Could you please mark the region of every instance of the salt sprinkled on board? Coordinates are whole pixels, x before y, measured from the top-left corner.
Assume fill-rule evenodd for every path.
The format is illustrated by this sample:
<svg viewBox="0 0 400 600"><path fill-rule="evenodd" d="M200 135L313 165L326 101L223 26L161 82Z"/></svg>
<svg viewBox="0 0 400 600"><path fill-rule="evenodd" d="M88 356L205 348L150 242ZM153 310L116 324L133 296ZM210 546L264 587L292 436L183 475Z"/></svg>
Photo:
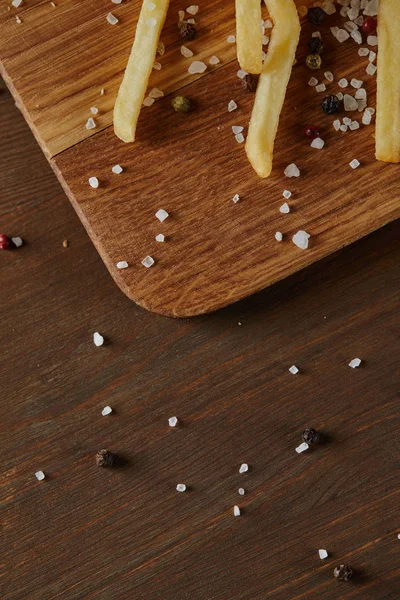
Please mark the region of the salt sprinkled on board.
<svg viewBox="0 0 400 600"><path fill-rule="evenodd" d="M21 5L23 0L12 0L12 6L16 8L17 8Z"/></svg>
<svg viewBox="0 0 400 600"><path fill-rule="evenodd" d="M199 9L199 6L197 5L190 5L186 10L186 12L192 15L196 15Z"/></svg>
<svg viewBox="0 0 400 600"><path fill-rule="evenodd" d="M210 57L209 62L210 65L218 65L216 64L220 63L220 59L216 56L214 55Z"/></svg>
<svg viewBox="0 0 400 600"><path fill-rule="evenodd" d="M310 235L305 231L301 230L299 230L292 238L293 243L299 248L303 250L308 248Z"/></svg>
<svg viewBox="0 0 400 600"><path fill-rule="evenodd" d="M121 270L121 269L125 269L128 268L129 265L128 264L126 261L120 261L116 263L116 267Z"/></svg>
<svg viewBox="0 0 400 600"><path fill-rule="evenodd" d="M234 203L237 203L240 199L240 198L239 194L235 194L233 198L232 199Z"/></svg>
<svg viewBox="0 0 400 600"><path fill-rule="evenodd" d="M344 88L346 88L348 85L348 80L345 78L341 78L338 82L339 87Z"/></svg>
<svg viewBox="0 0 400 600"><path fill-rule="evenodd" d="M35 473L35 476L38 481L41 481L45 479L45 475L43 471L39 471Z"/></svg>
<svg viewBox="0 0 400 600"><path fill-rule="evenodd" d="M357 358L356 358L352 360L351 360L349 364L350 367L354 369L359 367L361 363L361 359Z"/></svg>
<svg viewBox="0 0 400 600"><path fill-rule="evenodd" d="M322 92L326 91L326 87L324 83L320 83L322 84L318 84L315 88L318 93Z"/></svg>
<svg viewBox="0 0 400 600"><path fill-rule="evenodd" d="M156 218L161 222L165 221L168 218L169 214L168 212L163 209L159 209L155 214Z"/></svg>
<svg viewBox="0 0 400 600"><path fill-rule="evenodd" d="M352 169L356 169L357 168L360 166L360 162L356 159L353 159L349 164Z"/></svg>
<svg viewBox="0 0 400 600"><path fill-rule="evenodd" d="M364 10L364 15L367 16L376 16L378 13L378 0L370 0L366 6Z"/></svg>
<svg viewBox="0 0 400 600"><path fill-rule="evenodd" d="M361 33L357 30L353 30L350 35L351 35L352 39L358 44L361 44L362 42L362 37Z"/></svg>
<svg viewBox="0 0 400 600"><path fill-rule="evenodd" d="M324 75L327 80L327 81L332 82L333 82L334 78L334 76L332 72L328 71L324 73Z"/></svg>
<svg viewBox="0 0 400 600"><path fill-rule="evenodd" d="M336 96L340 102L341 101L342 101L344 97L342 92L338 92L336 95Z"/></svg>
<svg viewBox="0 0 400 600"><path fill-rule="evenodd" d="M305 451L309 448L309 445L305 442L304 442L301 444L295 449L298 454L299 454Z"/></svg>
<svg viewBox="0 0 400 600"><path fill-rule="evenodd" d="M348 94L344 94L344 107L345 111L353 111L357 110L358 106L357 100Z"/></svg>
<svg viewBox="0 0 400 600"><path fill-rule="evenodd" d="M22 22L22 21L18 15L16 15L15 20L16 18L16 23L19 24L23 23ZM18 107L16 104L17 108L18 108Z"/></svg>
<svg viewBox="0 0 400 600"><path fill-rule="evenodd" d="M150 106L154 104L155 100L155 99L150 97L146 97L143 102L143 106L149 107Z"/></svg>
<svg viewBox="0 0 400 600"><path fill-rule="evenodd" d="M248 73L244 70L243 69L239 69L237 72L237 77L241 79L244 79Z"/></svg>
<svg viewBox="0 0 400 600"><path fill-rule="evenodd" d="M177 484L176 489L179 492L185 492L187 488L185 484Z"/></svg>
<svg viewBox="0 0 400 600"><path fill-rule="evenodd" d="M148 96L155 99L160 98L164 96L164 92L158 88L154 88L149 92Z"/></svg>
<svg viewBox="0 0 400 600"><path fill-rule="evenodd" d="M228 112L232 112L237 109L238 105L237 104L234 100L231 100L228 104Z"/></svg>
<svg viewBox="0 0 400 600"><path fill-rule="evenodd" d="M243 132L244 128L243 126L238 126L234 125L233 127L232 125L232 130L234 134L235 135L239 134Z"/></svg>
<svg viewBox="0 0 400 600"><path fill-rule="evenodd" d="M362 122L364 125L368 125L370 124L372 119L372 115L368 112L366 110L363 114L362 118Z"/></svg>
<svg viewBox="0 0 400 600"><path fill-rule="evenodd" d="M335 13L336 13L336 8L333 1L328 1L323 4L323 9L327 15L331 15Z"/></svg>
<svg viewBox="0 0 400 600"><path fill-rule="evenodd" d="M99 111L97 107L92 106L91 108L90 106L90 112L95 115L96 113L97 115Z"/></svg>
<svg viewBox="0 0 400 600"><path fill-rule="evenodd" d="M232 44L236 43L236 36L234 35L229 35L227 38L227 42Z"/></svg>
<svg viewBox="0 0 400 600"><path fill-rule="evenodd" d="M111 0L111 2L113 2L115 4L121 4L122 2L122 0Z"/></svg>
<svg viewBox="0 0 400 600"><path fill-rule="evenodd" d="M349 126L349 129L352 130L356 130L360 128L360 125L358 121L354 120L353 122L352 120Z"/></svg>
<svg viewBox="0 0 400 600"><path fill-rule="evenodd" d="M119 22L118 18L113 15L112 13L108 13L106 19L109 24L114 25L118 23L120 23Z"/></svg>
<svg viewBox="0 0 400 600"><path fill-rule="evenodd" d="M278 241L281 242L283 238L283 236L281 232L277 231L275 234L275 238L277 242Z"/></svg>
<svg viewBox="0 0 400 600"><path fill-rule="evenodd" d="M310 145L312 148L321 149L324 147L325 143L325 141L318 137L313 139Z"/></svg>
<svg viewBox="0 0 400 600"><path fill-rule="evenodd" d="M147 255L141 262L141 264L147 268L149 268L154 265L154 260L151 256Z"/></svg>
<svg viewBox="0 0 400 600"><path fill-rule="evenodd" d="M104 343L104 338L99 332L95 332L93 335L93 341L95 346L98 347L102 346Z"/></svg>
<svg viewBox="0 0 400 600"><path fill-rule="evenodd" d="M11 239L13 243L17 248L22 246L23 245L23 241L21 237L12 237Z"/></svg>
<svg viewBox="0 0 400 600"><path fill-rule="evenodd" d="M375 113L375 109L372 107L367 107L365 110L366 113L370 113L372 115L376 114Z"/></svg>
<svg viewBox="0 0 400 600"><path fill-rule="evenodd" d="M238 133L240 134L235 135L235 138L238 143L243 143L245 139L242 133Z"/></svg>
<svg viewBox="0 0 400 600"><path fill-rule="evenodd" d="M189 18L188 20L187 18L187 23L196 24L196 22L194 18Z"/></svg>
<svg viewBox="0 0 400 600"><path fill-rule="evenodd" d="M239 488L238 490L238 494L242 496L245 495L245 491L244 488Z"/></svg>
<svg viewBox="0 0 400 600"><path fill-rule="evenodd" d="M364 81L354 78L350 81L350 85L355 88L358 89L362 87Z"/></svg>
<svg viewBox="0 0 400 600"><path fill-rule="evenodd" d="M295 177L299 177L300 175L300 171L296 165L297 164L292 163L291 164L287 166L284 172L285 175L290 178Z"/></svg>
<svg viewBox="0 0 400 600"><path fill-rule="evenodd" d="M341 43L342 43L348 39L350 37L348 32L344 29L339 29L339 30L336 35L336 39Z"/></svg>
<svg viewBox="0 0 400 600"><path fill-rule="evenodd" d="M367 44L371 46L377 46L378 44L378 40L377 36L371 35L367 37Z"/></svg>
<svg viewBox="0 0 400 600"><path fill-rule="evenodd" d="M347 125L345 126L350 126L352 121L349 117L344 117L343 120L343 124Z"/></svg>
<svg viewBox="0 0 400 600"><path fill-rule="evenodd" d="M102 410L101 412L102 416L106 416L110 415L113 411L111 407L109 406L105 406Z"/></svg>
<svg viewBox="0 0 400 600"><path fill-rule="evenodd" d="M239 469L239 473L242 474L248 472L249 468L248 464L246 463L242 463Z"/></svg>
<svg viewBox="0 0 400 600"><path fill-rule="evenodd" d="M85 126L87 130L90 130L96 128L96 124L93 118L91 116L87 121L87 122Z"/></svg>
<svg viewBox="0 0 400 600"><path fill-rule="evenodd" d="M289 368L289 372L295 375L296 374L300 371L299 370L295 365L293 365Z"/></svg>
<svg viewBox="0 0 400 600"><path fill-rule="evenodd" d="M160 243L164 242L165 240L165 236L162 234L157 234L155 238L156 241Z"/></svg>
<svg viewBox="0 0 400 600"><path fill-rule="evenodd" d="M340 127L341 124L339 119L337 119L333 121L333 126L336 131L339 131Z"/></svg>
<svg viewBox="0 0 400 600"><path fill-rule="evenodd" d="M99 181L97 177L90 177L88 180L90 186L95 189L99 187Z"/></svg>
<svg viewBox="0 0 400 600"><path fill-rule="evenodd" d="M191 74L197 74L204 73L207 68L207 66L204 62L200 61L193 61L189 67L187 71Z"/></svg>
<svg viewBox="0 0 400 600"><path fill-rule="evenodd" d="M170 427L176 427L177 423L178 425L178 420L176 416L175 416L168 418L168 423Z"/></svg>
<svg viewBox="0 0 400 600"><path fill-rule="evenodd" d="M377 69L377 68L374 64L370 62L366 68L366 72L367 74L372 76L376 73Z"/></svg>
<svg viewBox="0 0 400 600"><path fill-rule="evenodd" d="M316 31L312 33L311 37L313 38L317 38L321 39L321 33L318 31Z"/></svg>
<svg viewBox="0 0 400 600"><path fill-rule="evenodd" d="M281 205L279 209L280 213L284 214L288 214L290 212L290 208L288 204L285 201L285 203Z"/></svg>
<svg viewBox="0 0 400 600"><path fill-rule="evenodd" d="M375 51L370 50L368 59L370 63L375 61L377 55Z"/></svg>
<svg viewBox="0 0 400 600"><path fill-rule="evenodd" d="M180 51L183 57L184 56L185 58L189 58L193 56L193 51L186 47L187 46L182 45Z"/></svg>
<svg viewBox="0 0 400 600"><path fill-rule="evenodd" d="M355 94L355 98L358 100L361 99L365 99L365 101L367 97L367 93L365 89L363 88L361 88L357 90Z"/></svg>
<svg viewBox="0 0 400 600"><path fill-rule="evenodd" d="M311 77L309 81L308 80L308 85L310 86L314 86L318 85L318 81L315 77Z"/></svg>
<svg viewBox="0 0 400 600"><path fill-rule="evenodd" d="M118 164L117 164L112 167L112 172L115 174L119 174L123 172L123 168Z"/></svg>
<svg viewBox="0 0 400 600"><path fill-rule="evenodd" d="M324 549L320 549L318 550L319 558L322 560L327 558L328 556L328 552Z"/></svg>
<svg viewBox="0 0 400 600"><path fill-rule="evenodd" d="M235 505L233 509L233 513L235 517L237 517L241 515L241 512L239 506Z"/></svg>
<svg viewBox="0 0 400 600"><path fill-rule="evenodd" d="M345 132L347 131L348 127L347 125L343 124L341 125L340 126L340 131Z"/></svg>
<svg viewBox="0 0 400 600"><path fill-rule="evenodd" d="M358 54L361 58L362 57L368 56L369 52L369 49L367 48L361 48L358 50Z"/></svg>
<svg viewBox="0 0 400 600"><path fill-rule="evenodd" d="M178 13L179 22L183 21L185 17L185 12L183 10L179 10Z"/></svg>
<svg viewBox="0 0 400 600"><path fill-rule="evenodd" d="M282 195L285 199L289 199L293 193L288 190L284 190Z"/></svg>

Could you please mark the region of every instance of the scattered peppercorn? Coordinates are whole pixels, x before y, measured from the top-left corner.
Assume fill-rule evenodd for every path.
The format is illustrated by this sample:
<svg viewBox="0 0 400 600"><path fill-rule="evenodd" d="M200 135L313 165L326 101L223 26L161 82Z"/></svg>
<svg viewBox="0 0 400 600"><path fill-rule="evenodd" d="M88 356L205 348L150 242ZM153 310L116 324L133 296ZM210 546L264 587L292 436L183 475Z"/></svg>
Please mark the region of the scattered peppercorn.
<svg viewBox="0 0 400 600"><path fill-rule="evenodd" d="M318 25L322 23L327 15L327 14L322 8L318 7L313 7L308 10L307 15L308 21L313 24Z"/></svg>
<svg viewBox="0 0 400 600"><path fill-rule="evenodd" d="M180 35L183 40L187 40L190 41L194 39L196 37L197 31L195 24L191 23L189 23L186 21L180 21L178 24Z"/></svg>
<svg viewBox="0 0 400 600"><path fill-rule="evenodd" d="M336 95L327 95L323 100L321 105L322 109L325 114L333 114L339 111L340 106L340 102Z"/></svg>
<svg viewBox="0 0 400 600"><path fill-rule="evenodd" d="M309 41L308 45L312 54L321 54L323 50L323 44L322 40L318 37L314 37Z"/></svg>
<svg viewBox="0 0 400 600"><path fill-rule="evenodd" d="M258 76L251 74L246 74L244 78L241 81L244 89L254 93L256 91L258 83Z"/></svg>
<svg viewBox="0 0 400 600"><path fill-rule="evenodd" d="M322 62L321 56L318 54L309 54L306 58L306 63L307 67L311 70L317 70L321 68Z"/></svg>
<svg viewBox="0 0 400 600"><path fill-rule="evenodd" d="M334 572L334 577L339 581L348 581L352 578L353 574L352 570L349 566L342 564L339 566L335 567Z"/></svg>
<svg viewBox="0 0 400 600"><path fill-rule="evenodd" d="M174 98L173 98L171 102L172 106L176 112L187 113L188 113L191 107L191 103L188 99L183 96L178 96Z"/></svg>
<svg viewBox="0 0 400 600"><path fill-rule="evenodd" d="M368 35L376 32L377 26L377 20L374 18L369 16L365 16L361 28L364 33Z"/></svg>
<svg viewBox="0 0 400 600"><path fill-rule="evenodd" d="M95 458L96 460L96 465L99 467L104 467L104 468L113 466L115 461L115 457L112 453L107 450L103 449L98 451Z"/></svg>
<svg viewBox="0 0 400 600"><path fill-rule="evenodd" d="M310 445L311 444L318 443L320 440L320 435L318 431L317 431L313 428L308 428L303 431L302 436L303 441ZM314 137L319 137L319 134L318 135Z"/></svg>
<svg viewBox="0 0 400 600"><path fill-rule="evenodd" d="M4 234L0 234L0 250L7 250L11 249L12 245L10 238Z"/></svg>

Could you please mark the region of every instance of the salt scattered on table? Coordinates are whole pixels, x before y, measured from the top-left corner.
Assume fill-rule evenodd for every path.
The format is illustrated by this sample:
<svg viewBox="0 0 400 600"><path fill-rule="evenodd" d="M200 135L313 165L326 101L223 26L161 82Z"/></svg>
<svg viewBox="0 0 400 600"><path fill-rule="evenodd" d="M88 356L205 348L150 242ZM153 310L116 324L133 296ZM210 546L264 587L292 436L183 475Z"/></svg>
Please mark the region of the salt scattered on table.
<svg viewBox="0 0 400 600"><path fill-rule="evenodd" d="M243 126L238 126L234 125L233 127L232 125L232 130L235 135L239 134L243 132L244 128Z"/></svg>
<svg viewBox="0 0 400 600"><path fill-rule="evenodd" d="M377 16L378 12L378 0L370 0L366 5L364 11L364 15L367 16Z"/></svg>
<svg viewBox="0 0 400 600"><path fill-rule="evenodd" d="M295 177L299 177L300 175L300 171L296 165L297 164L291 163L285 169L284 174L288 177L290 178Z"/></svg>
<svg viewBox="0 0 400 600"><path fill-rule="evenodd" d="M356 169L357 168L360 166L360 162L356 159L353 159L349 164L352 169Z"/></svg>
<svg viewBox="0 0 400 600"><path fill-rule="evenodd" d="M159 209L155 214L156 218L161 222L165 221L168 218L169 214L168 212L163 209Z"/></svg>
<svg viewBox="0 0 400 600"><path fill-rule="evenodd" d="M234 203L237 203L240 199L240 198L239 194L236 193L232 199Z"/></svg>
<svg viewBox="0 0 400 600"><path fill-rule="evenodd" d="M328 552L324 549L320 549L318 550L319 556L319 558L322 560L327 558L328 556Z"/></svg>
<svg viewBox="0 0 400 600"><path fill-rule="evenodd" d="M119 19L112 14L113 13L108 13L106 19L109 24L114 25L118 23L119 23Z"/></svg>
<svg viewBox="0 0 400 600"><path fill-rule="evenodd" d="M356 90L355 97L357 100L362 99L366 99L367 97L367 93L365 89L364 88L360 88Z"/></svg>
<svg viewBox="0 0 400 600"><path fill-rule="evenodd" d="M185 484L177 484L176 489L179 492L185 492L187 488Z"/></svg>
<svg viewBox="0 0 400 600"><path fill-rule="evenodd" d="M341 125L340 126L340 131L345 132L347 131L348 127L347 125L343 124Z"/></svg>
<svg viewBox="0 0 400 600"><path fill-rule="evenodd" d="M349 126L349 129L352 130L356 130L360 128L360 125L358 121L354 120L353 122L352 120Z"/></svg>
<svg viewBox="0 0 400 600"><path fill-rule="evenodd" d="M216 56L214 55L210 57L209 62L210 65L218 65L216 64L220 63L220 59Z"/></svg>
<svg viewBox="0 0 400 600"><path fill-rule="evenodd" d="M207 68L207 66L204 62L200 61L193 61L189 67L187 71L191 74L199 74L204 73Z"/></svg>
<svg viewBox="0 0 400 600"><path fill-rule="evenodd" d="M111 0L111 2L113 2L115 4L121 4L122 2L122 0Z"/></svg>
<svg viewBox="0 0 400 600"><path fill-rule="evenodd" d="M238 133L240 134L235 135L235 138L238 143L243 143L245 139L242 133Z"/></svg>
<svg viewBox="0 0 400 600"><path fill-rule="evenodd" d="M324 11L327 15L331 15L335 13L336 13L336 8L334 2L330 1L328 1L324 3L322 7Z"/></svg>
<svg viewBox="0 0 400 600"><path fill-rule="evenodd" d="M362 37L361 33L357 30L353 30L350 35L351 35L352 39L358 44L361 44L362 42Z"/></svg>
<svg viewBox="0 0 400 600"><path fill-rule="evenodd" d="M228 106L228 112L232 112L237 109L238 106L234 100L230 100Z"/></svg>
<svg viewBox="0 0 400 600"><path fill-rule="evenodd" d="M284 214L288 214L290 212L290 208L288 204L286 202L282 204L279 209L280 213Z"/></svg>
<svg viewBox="0 0 400 600"><path fill-rule="evenodd" d="M376 58L377 55L375 51L370 50L368 58L369 62L374 62Z"/></svg>
<svg viewBox="0 0 400 600"><path fill-rule="evenodd" d="M186 58L189 58L193 56L193 54L192 50L187 47L183 45L182 45L180 49L181 54Z"/></svg>
<svg viewBox="0 0 400 600"><path fill-rule="evenodd" d="M358 106L357 100L348 94L344 94L344 107L345 111L353 111L357 110Z"/></svg>
<svg viewBox="0 0 400 600"><path fill-rule="evenodd" d="M157 234L155 238L156 241L160 243L164 242L165 240L165 236L162 234Z"/></svg>
<svg viewBox="0 0 400 600"><path fill-rule="evenodd" d="M98 347L102 346L104 343L104 338L99 332L95 332L93 335L93 341L95 346Z"/></svg>
<svg viewBox="0 0 400 600"><path fill-rule="evenodd" d="M312 33L311 37L313 38L317 38L321 39L321 33L318 31L316 31Z"/></svg>
<svg viewBox="0 0 400 600"><path fill-rule="evenodd" d="M122 173L123 169L119 164L117 164L112 167L112 171L114 174L118 174Z"/></svg>
<svg viewBox="0 0 400 600"><path fill-rule="evenodd" d="M99 181L97 177L90 177L88 180L90 186L95 189L99 187Z"/></svg>
<svg viewBox="0 0 400 600"><path fill-rule="evenodd" d="M362 57L368 56L370 51L369 50L368 48L362 48L364 47L360 48L359 47L358 54L361 58Z"/></svg>
<svg viewBox="0 0 400 600"><path fill-rule="evenodd" d="M97 115L99 111L97 107L93 106L91 107L90 108L90 112L95 115L96 113Z"/></svg>
<svg viewBox="0 0 400 600"><path fill-rule="evenodd" d="M350 125L352 121L349 117L344 117L343 120L343 124L347 125L345 126L350 126Z"/></svg>
<svg viewBox="0 0 400 600"><path fill-rule="evenodd" d="M35 473L35 476L38 481L41 481L45 479L45 475L43 471L39 471Z"/></svg>
<svg viewBox="0 0 400 600"><path fill-rule="evenodd" d="M355 88L358 89L362 87L364 81L354 78L350 81L350 85Z"/></svg>
<svg viewBox="0 0 400 600"><path fill-rule="evenodd" d="M322 84L318 84L315 88L318 93L322 92L326 91L326 87L324 83L320 83Z"/></svg>
<svg viewBox="0 0 400 600"><path fill-rule="evenodd" d="M237 72L237 77L241 79L243 79L248 75L247 71L243 70L244 69L239 69Z"/></svg>
<svg viewBox="0 0 400 600"><path fill-rule="evenodd" d="M303 249L307 249L309 245L309 240L310 236L306 231L300 230L292 237L293 244L294 243L298 248Z"/></svg>
<svg viewBox="0 0 400 600"><path fill-rule="evenodd" d="M371 46L377 46L378 44L378 40L377 36L371 35L367 37L367 44Z"/></svg>
<svg viewBox="0 0 400 600"><path fill-rule="evenodd" d="M23 245L23 241L21 237L12 237L11 239L15 247L21 247Z"/></svg>
<svg viewBox="0 0 400 600"><path fill-rule="evenodd" d="M283 238L283 234L281 232L277 231L275 234L275 238L277 242L278 241L281 242Z"/></svg>
<svg viewBox="0 0 400 600"><path fill-rule="evenodd" d="M361 363L361 359L357 358L350 360L349 366L354 369L359 367Z"/></svg>
<svg viewBox="0 0 400 600"><path fill-rule="evenodd" d="M321 149L324 147L325 143L325 141L318 137L313 139L310 145L312 148Z"/></svg>
<svg viewBox="0 0 400 600"><path fill-rule="evenodd" d="M332 72L328 71L324 73L324 75L327 80L327 81L332 82L333 82L334 78L334 76Z"/></svg>
<svg viewBox="0 0 400 600"><path fill-rule="evenodd" d="M239 473L242 474L248 472L249 468L248 464L246 463L242 463L239 469Z"/></svg>
<svg viewBox="0 0 400 600"><path fill-rule="evenodd" d="M333 126L336 131L339 131L340 127L341 124L339 119L337 119L333 121Z"/></svg>
<svg viewBox="0 0 400 600"><path fill-rule="evenodd" d="M364 111L362 118L362 122L364 125L368 125L371 123L372 117L371 113Z"/></svg>
<svg viewBox="0 0 400 600"><path fill-rule="evenodd" d="M343 93L342 92L338 92L336 95L336 96L340 102L341 101L342 101L344 97Z"/></svg>
<svg viewBox="0 0 400 600"><path fill-rule="evenodd" d="M233 509L233 513L235 517L237 517L241 515L241 512L239 506L235 505Z"/></svg>
<svg viewBox="0 0 400 600"><path fill-rule="evenodd" d="M161 63L158 62L154 62L153 66L153 70L157 70L158 71L162 69L162 67Z"/></svg>
<svg viewBox="0 0 400 600"><path fill-rule="evenodd" d="M199 9L199 6L197 5L190 5L186 10L186 12L192 15L196 15Z"/></svg>
<svg viewBox="0 0 400 600"><path fill-rule="evenodd" d="M90 130L96 128L96 124L93 118L91 116L87 121L87 122L85 126L87 130Z"/></svg>
<svg viewBox="0 0 400 600"><path fill-rule="evenodd" d="M341 43L342 43L349 39L350 36L348 32L344 29L339 29L336 35L336 39Z"/></svg>
<svg viewBox="0 0 400 600"><path fill-rule="evenodd" d="M293 374L297 374L299 371L299 369L294 365L293 365L289 368L289 372Z"/></svg>
<svg viewBox="0 0 400 600"><path fill-rule="evenodd" d="M128 264L126 261L120 261L116 263L116 267L121 270L121 269L125 269L128 268L129 265Z"/></svg>
<svg viewBox="0 0 400 600"><path fill-rule="evenodd" d="M151 98L157 99L162 97L164 96L164 92L158 88L154 88L149 92L148 96Z"/></svg>
<svg viewBox="0 0 400 600"><path fill-rule="evenodd" d="M236 36L234 35L229 35L227 38L227 42L232 44L236 43Z"/></svg>
<svg viewBox="0 0 400 600"><path fill-rule="evenodd" d="M141 262L141 264L147 268L149 268L154 265L154 260L151 256L147 255Z"/></svg>
<svg viewBox="0 0 400 600"><path fill-rule="evenodd" d="M304 442L301 444L295 449L298 454L299 454L305 451L309 448L309 445L305 442Z"/></svg>
<svg viewBox="0 0 400 600"><path fill-rule="evenodd" d="M366 72L367 74L372 76L376 73L377 69L377 68L374 64L370 62L366 68Z"/></svg>
<svg viewBox="0 0 400 600"><path fill-rule="evenodd" d="M23 0L12 0L12 3L11 3L13 7L17 8L21 5Z"/></svg>
<svg viewBox="0 0 400 600"><path fill-rule="evenodd" d="M168 423L170 427L176 427L178 423L178 420L176 416L175 416L168 418Z"/></svg>
<svg viewBox="0 0 400 600"><path fill-rule="evenodd" d="M308 85L312 86L316 86L318 85L318 81L315 77L311 77L309 81L308 80Z"/></svg>
<svg viewBox="0 0 400 600"><path fill-rule="evenodd" d="M110 415L113 411L111 407L109 406L105 406L102 410L101 412L102 416L106 416Z"/></svg>
<svg viewBox="0 0 400 600"><path fill-rule="evenodd" d="M143 102L143 106L149 107L150 106L154 104L155 100L155 99L150 97L146 97Z"/></svg>
<svg viewBox="0 0 400 600"><path fill-rule="evenodd" d="M245 491L244 488L239 488L238 490L238 494L242 496L245 495Z"/></svg>
<svg viewBox="0 0 400 600"><path fill-rule="evenodd" d="M341 78L338 82L339 87L344 88L346 88L348 85L348 80L345 78Z"/></svg>

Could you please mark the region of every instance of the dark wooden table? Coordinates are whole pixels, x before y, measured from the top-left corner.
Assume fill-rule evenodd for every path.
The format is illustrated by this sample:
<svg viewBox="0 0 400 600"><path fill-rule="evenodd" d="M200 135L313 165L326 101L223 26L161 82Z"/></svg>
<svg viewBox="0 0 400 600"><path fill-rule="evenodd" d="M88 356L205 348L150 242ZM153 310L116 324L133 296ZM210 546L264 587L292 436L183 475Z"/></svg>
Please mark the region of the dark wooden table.
<svg viewBox="0 0 400 600"><path fill-rule="evenodd" d="M1 232L22 236L26 243L20 250L0 253L1 309L2 482L3 516L2 552L2 600L265 600L397 600L400 596L399 477L400 222L393 223L358 243L261 293L216 314L190 320L171 320L143 311L127 299L114 284L5 88L0 95L1 159ZM314 426L325 433L326 443L297 456L295 449L306 426ZM94 454L99 448L108 448L124 458L124 466L109 470L96 468ZM333 567L343 562L354 568L355 578L347 584L333 580ZM96 330L107 338L107 345L96 349L91 338ZM168 417L175 415L181 420L178 429L168 428ZM358 356L364 361L359 369L349 369L348 362ZM105 404L115 409L111 417L100 416ZM179 481L189 485L186 494L174 491ZM238 469L242 462L250 463L250 472L240 475ZM328 549L329 559L321 561L317 549ZM46 472L45 482L34 479L37 470ZM232 516L235 503L243 509L240 518ZM300 368L298 376L287 372L292 363ZM238 487L246 488L246 496L238 496Z"/></svg>

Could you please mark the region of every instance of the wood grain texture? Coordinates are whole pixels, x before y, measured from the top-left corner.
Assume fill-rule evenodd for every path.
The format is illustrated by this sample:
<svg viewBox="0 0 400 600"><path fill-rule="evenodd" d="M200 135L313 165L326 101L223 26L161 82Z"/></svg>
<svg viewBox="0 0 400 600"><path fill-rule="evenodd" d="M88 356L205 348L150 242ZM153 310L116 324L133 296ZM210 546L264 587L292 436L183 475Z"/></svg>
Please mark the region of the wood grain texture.
<svg viewBox="0 0 400 600"><path fill-rule="evenodd" d="M259 179L248 164L243 147L235 142L230 126L248 124L254 96L244 92L236 75L237 63L232 60L235 48L226 42L227 34L234 31L233 6L217 1L204 6L196 18L201 26L193 47L203 59L217 53L222 63L195 81L186 73L189 61L180 56L175 16L180 5L172 1L165 31L167 54L159 59L165 64L149 84L163 88L167 94L182 87L194 104L193 113L184 117L171 111L169 95L142 113L139 123L137 143L128 146L116 139L110 127L110 113L129 49L138 2L124 3L116 10L127 11L126 27L108 26L104 18L105 5L98 3L96 11L88 1L77 5L71 0L45 18L32 6L26 13L27 30L15 46L10 43L10 15L5 16L3 68L8 80L65 190L116 282L130 298L149 310L171 316L185 317L215 310L262 289L371 232L400 215L398 166L379 164L374 159L373 126L343 135L332 130L332 118L320 113L321 95L307 84L311 72L303 65L312 28L304 23L296 65L291 79L277 138L273 175L265 181ZM356 43L335 44L328 28L339 16L331 18L324 34L324 68L333 71L337 77L364 79L370 105L374 105L375 80L365 74L367 59L360 59ZM327 146L321 151L310 148L302 130L311 123L317 123ZM88 107L99 104L101 131L82 131L81 125L89 115ZM293 245L290 239L299 228L311 234L310 249L304 252ZM282 192L286 187L293 192L290 215L281 215ZM302 176L296 180L284 178L283 169L293 161L299 166ZM36 118L31 98L46 86L44 105ZM172 215L161 227L153 215L161 207ZM53 66L45 69L48 87L38 78L40 59ZM98 190L91 190L86 180L96 174L102 183ZM157 263L147 271L140 262L147 255L152 255ZM112 175L111 166L118 162L126 169L121 176ZM239 103L239 110L228 114L227 106L232 97ZM131 266L123 272L116 269L117 261L126 260ZM363 165L354 172L348 165L354 157ZM60 36L54 37L54 20L60 18ZM273 239L276 231L284 233L284 242L280 244ZM165 233L166 243L156 244L155 234ZM336 83L327 86L330 93L340 91ZM239 192L241 201L234 206L231 198ZM110 45L115 35L117 40L110 60ZM97 95L103 85L108 91L103 98ZM95 102L94 92L107 106ZM53 106L63 117L57 121ZM103 69L103 57L110 70ZM79 24L71 32L71 22ZM99 71L107 83L99 81ZM113 73L113 85L109 81L109 73ZM90 34L81 29L90 26Z"/></svg>
<svg viewBox="0 0 400 600"><path fill-rule="evenodd" d="M0 358L0 388L2 392L2 600L187 600L397 600L400 586L398 497L399 357L400 222L393 223L350 247L252 297L212 315L189 320L171 320L147 313L126 299L113 284L8 94L0 94L1 160L0 198L3 232L24 237L26 245L16 252L0 252L2 351ZM294 452L303 428L311 424L325 432L330 441L301 457ZM94 465L94 452L105 446L127 459L124 469L103 472ZM342 585L333 580L332 568L343 560L358 572L352 583ZM109 342L102 348L93 347L92 332L100 330ZM351 370L346 364L357 355L364 359L361 369ZM170 431L166 419L177 414L182 426ZM182 481L190 485L190 493L176 494L175 485ZM99 411L108 403L115 409L112 417L102 418ZM244 460L252 466L249 474L239 476L238 467ZM326 548L331 556L324 562L318 558L317 548ZM244 514L235 520L231 509L238 502ZM41 468L48 478L40 484L33 476ZM294 362L301 371L293 377L287 369ZM243 498L236 495L239 485L248 491ZM64 238L71 240L69 249L61 247Z"/></svg>

